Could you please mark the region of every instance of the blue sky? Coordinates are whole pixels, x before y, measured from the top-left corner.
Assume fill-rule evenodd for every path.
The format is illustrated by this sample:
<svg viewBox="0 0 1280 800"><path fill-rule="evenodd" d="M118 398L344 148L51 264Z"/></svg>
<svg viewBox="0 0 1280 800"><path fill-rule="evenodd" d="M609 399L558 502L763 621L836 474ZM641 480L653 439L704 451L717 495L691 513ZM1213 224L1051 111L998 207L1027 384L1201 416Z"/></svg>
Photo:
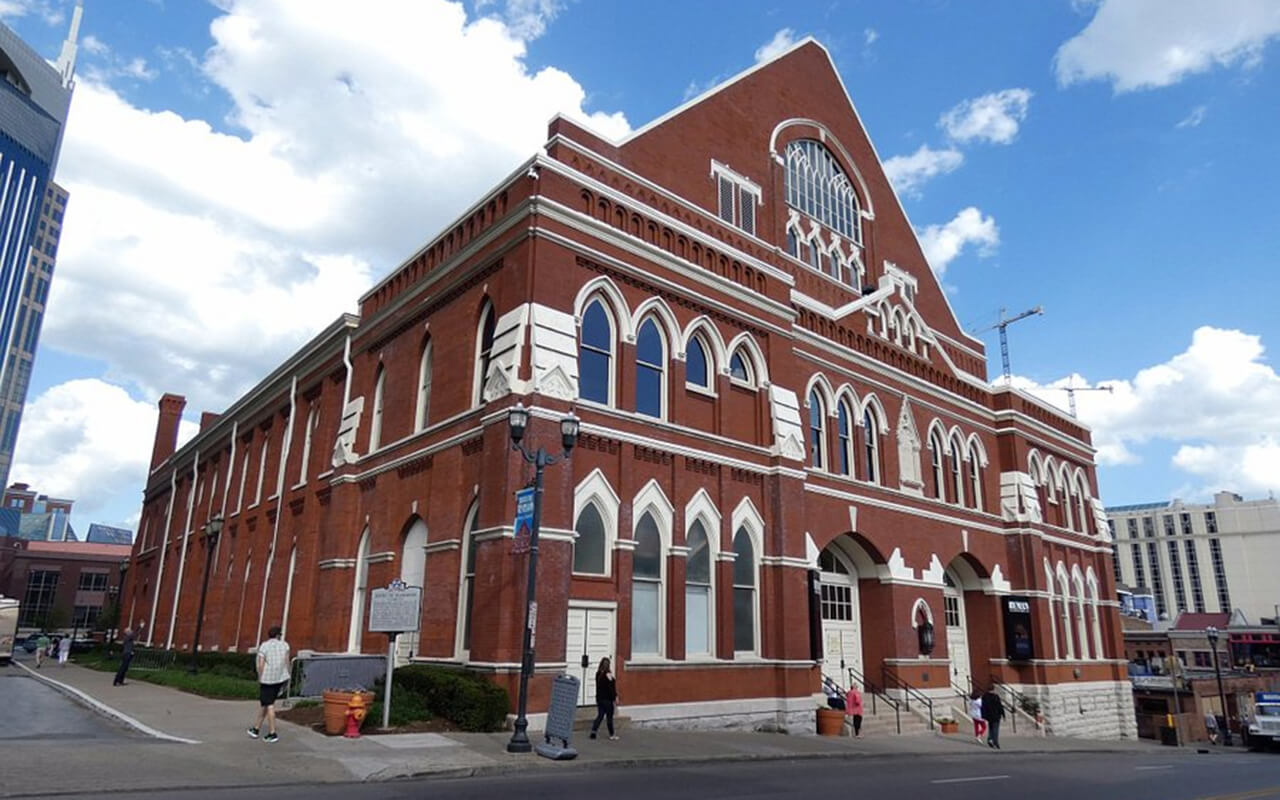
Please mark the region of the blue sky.
<svg viewBox="0 0 1280 800"><path fill-rule="evenodd" d="M1081 417L1095 428L1102 499L1114 505L1169 497L1201 499L1221 487L1255 497L1280 487L1280 382L1269 350L1280 337L1276 315L1280 162L1280 5L1266 0L1088 2L651 2L644 7L610 1L367 2L358 17L342 2L87 0L76 91L58 178L72 193L49 310L12 478L77 501L76 523L130 524L137 514L160 392L186 394L188 419L225 406L354 301L367 288L539 145L552 112L572 113L609 136L620 136L808 34L828 47L964 327L973 331L1037 304L1047 313L1010 327L1012 366L1017 384L1066 407L1054 384L1111 385L1115 391L1077 394ZM0 0L0 17L50 59L56 55L72 8L66 0ZM991 376L1000 374L998 339L986 333Z"/></svg>

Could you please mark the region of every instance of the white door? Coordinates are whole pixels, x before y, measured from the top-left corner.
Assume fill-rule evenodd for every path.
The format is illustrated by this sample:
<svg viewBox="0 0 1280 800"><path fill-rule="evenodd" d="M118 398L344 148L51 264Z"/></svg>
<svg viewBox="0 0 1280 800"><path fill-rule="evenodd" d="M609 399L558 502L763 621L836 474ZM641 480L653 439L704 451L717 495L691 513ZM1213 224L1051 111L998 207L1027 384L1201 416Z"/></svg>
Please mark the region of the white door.
<svg viewBox="0 0 1280 800"><path fill-rule="evenodd" d="M566 632L566 673L578 678L580 682L579 705L591 706L595 704L595 673L601 658L608 657L615 660L615 608L607 608L576 606L571 604L568 609Z"/></svg>
<svg viewBox="0 0 1280 800"><path fill-rule="evenodd" d="M823 673L847 690L850 682L849 668L863 675L860 614L856 571L841 557L827 550L820 558L820 589L824 650Z"/></svg>
<svg viewBox="0 0 1280 800"><path fill-rule="evenodd" d="M948 573L944 593L944 612L947 636L947 642L951 668L951 684L967 693L971 690L971 672L964 611L963 594Z"/></svg>

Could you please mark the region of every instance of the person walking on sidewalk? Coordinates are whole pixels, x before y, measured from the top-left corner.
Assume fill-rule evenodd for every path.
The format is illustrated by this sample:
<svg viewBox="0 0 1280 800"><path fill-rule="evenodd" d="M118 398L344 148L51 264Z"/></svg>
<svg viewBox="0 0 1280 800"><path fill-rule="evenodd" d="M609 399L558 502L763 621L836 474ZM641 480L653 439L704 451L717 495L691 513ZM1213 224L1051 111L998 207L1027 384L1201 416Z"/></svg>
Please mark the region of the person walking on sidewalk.
<svg viewBox="0 0 1280 800"><path fill-rule="evenodd" d="M248 729L248 735L254 738L258 738L264 716L268 725L268 731L264 738L265 742L272 743L278 741L274 704L277 698L289 680L290 647L282 638L282 629L278 624L269 629L267 639L258 646L256 664L260 688L260 707L253 726Z"/></svg>
<svg viewBox="0 0 1280 800"><path fill-rule="evenodd" d="M49 637L42 632L37 639L36 656L36 667L40 668L42 665L50 644Z"/></svg>
<svg viewBox="0 0 1280 800"><path fill-rule="evenodd" d="M981 716L987 724L987 745L994 749L1000 749L999 738L999 732L1000 724L1005 715L1002 700L992 687L981 697Z"/></svg>
<svg viewBox="0 0 1280 800"><path fill-rule="evenodd" d="M614 721L615 706L618 699L616 685L616 679L609 668L611 663L609 657L604 657L600 661L596 675L596 702L598 712L592 726L589 738L595 739L602 719L606 719L610 741L616 741L619 737L615 734Z"/></svg>
<svg viewBox="0 0 1280 800"><path fill-rule="evenodd" d="M853 730L855 738L860 738L860 734L863 718L863 696L856 684L852 684L844 700L845 710L846 714L850 716L852 720Z"/></svg>
<svg viewBox="0 0 1280 800"><path fill-rule="evenodd" d="M132 628L125 628L123 635L121 661L113 682L113 686L120 686L125 685L125 678L134 654L136 638L136 634Z"/></svg>
<svg viewBox="0 0 1280 800"><path fill-rule="evenodd" d="M71 649L72 639L68 636L63 636L58 643L58 661L61 666L65 667L67 663Z"/></svg>
<svg viewBox="0 0 1280 800"><path fill-rule="evenodd" d="M984 741L987 728L987 724L982 715L982 710L983 706L981 696L977 691L974 691L969 702L968 710L974 726L974 735L978 742Z"/></svg>

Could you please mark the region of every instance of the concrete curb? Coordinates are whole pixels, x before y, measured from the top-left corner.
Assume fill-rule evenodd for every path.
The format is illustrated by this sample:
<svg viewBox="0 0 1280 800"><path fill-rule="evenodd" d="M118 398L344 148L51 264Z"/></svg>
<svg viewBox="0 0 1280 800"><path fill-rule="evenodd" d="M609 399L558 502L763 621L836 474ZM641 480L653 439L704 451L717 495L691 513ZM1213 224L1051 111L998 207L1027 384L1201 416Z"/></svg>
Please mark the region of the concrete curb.
<svg viewBox="0 0 1280 800"><path fill-rule="evenodd" d="M31 676L49 685L58 691L69 696L100 714L115 720L143 734L153 738L185 744L202 744L199 740L189 739L171 735L150 727L78 689L49 677L32 669L25 664L14 660L13 665L21 668Z"/></svg>

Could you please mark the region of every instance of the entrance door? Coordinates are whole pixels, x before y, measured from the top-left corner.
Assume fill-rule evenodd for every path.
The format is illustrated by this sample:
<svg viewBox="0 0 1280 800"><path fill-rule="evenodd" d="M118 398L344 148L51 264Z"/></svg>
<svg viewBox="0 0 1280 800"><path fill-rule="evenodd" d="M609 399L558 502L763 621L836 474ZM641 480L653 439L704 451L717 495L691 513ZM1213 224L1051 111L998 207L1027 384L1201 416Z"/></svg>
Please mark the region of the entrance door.
<svg viewBox="0 0 1280 800"><path fill-rule="evenodd" d="M608 657L615 660L615 609L611 607L605 608L573 605L572 600L568 610L566 630L566 649L567 673L580 679L579 705L590 706L595 704L595 673L601 658ZM582 666L585 655L586 666Z"/></svg>
<svg viewBox="0 0 1280 800"><path fill-rule="evenodd" d="M945 574L944 604L948 651L951 665L951 684L967 693L972 690L971 671L964 611L963 594L949 572Z"/></svg>
<svg viewBox="0 0 1280 800"><path fill-rule="evenodd" d="M857 576L853 568L841 556L828 549L819 557L821 606L824 648L824 660L823 673L835 680L838 685L847 689L850 682L849 667L863 675L860 616Z"/></svg>

